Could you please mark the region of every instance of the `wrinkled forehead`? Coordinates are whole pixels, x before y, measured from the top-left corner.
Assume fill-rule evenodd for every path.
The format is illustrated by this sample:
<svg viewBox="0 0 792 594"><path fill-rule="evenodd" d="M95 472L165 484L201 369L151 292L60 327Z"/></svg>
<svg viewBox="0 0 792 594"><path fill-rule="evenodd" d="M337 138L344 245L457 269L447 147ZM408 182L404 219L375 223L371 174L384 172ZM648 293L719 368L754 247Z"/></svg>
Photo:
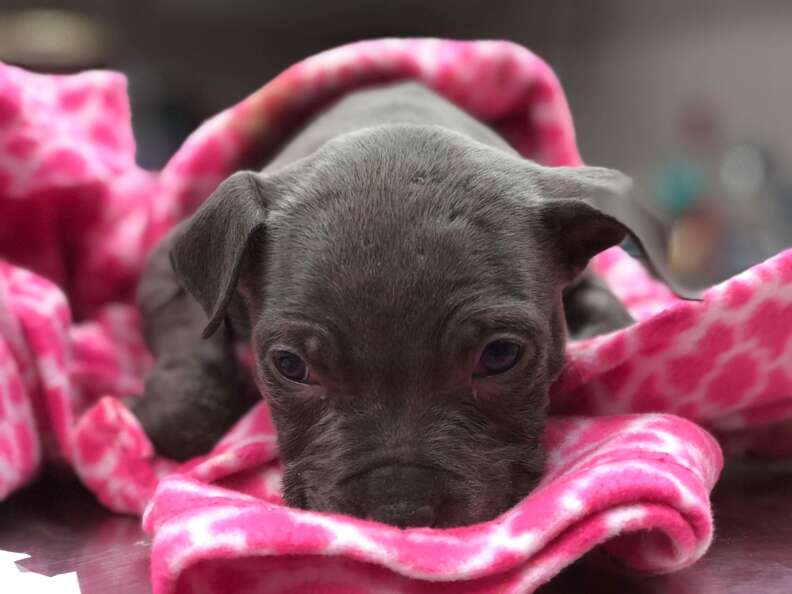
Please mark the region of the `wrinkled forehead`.
<svg viewBox="0 0 792 594"><path fill-rule="evenodd" d="M326 177L284 215L273 230L267 283L269 299L283 306L282 310L324 321L361 341L376 343L411 340L415 344L436 334L459 308L496 306L500 303L531 302L541 309L551 306L552 292L541 255L542 243L532 236L530 221L521 205L496 184L486 185L471 172L446 171L437 166L429 179L402 165L385 172L381 168L374 179L345 183L344 173L351 177L352 170L336 169L336 175Z"/></svg>

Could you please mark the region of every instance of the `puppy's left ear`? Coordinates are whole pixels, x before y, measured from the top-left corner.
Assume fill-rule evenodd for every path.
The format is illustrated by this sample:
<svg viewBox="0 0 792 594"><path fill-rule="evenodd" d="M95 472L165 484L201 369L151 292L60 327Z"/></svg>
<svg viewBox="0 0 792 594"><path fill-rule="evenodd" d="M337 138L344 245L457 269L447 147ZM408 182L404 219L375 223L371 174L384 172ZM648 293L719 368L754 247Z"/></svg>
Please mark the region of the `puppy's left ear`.
<svg viewBox="0 0 792 594"><path fill-rule="evenodd" d="M253 237L264 230L268 207L269 192L266 178L251 171L237 172L221 183L190 219L183 224L174 235L170 256L171 264L180 283L196 300L207 314L208 322L203 332L204 338L212 335L223 320L239 280L244 257Z"/></svg>
<svg viewBox="0 0 792 594"><path fill-rule="evenodd" d="M666 256L668 241L666 230L657 217L629 195L634 183L629 177L616 170L600 167L541 167L532 164L535 169L534 184L541 198L539 208L543 222L549 227L563 254L572 278L582 271L594 255L620 243L629 236L644 256L647 265L680 297L686 299L700 299L697 293L677 282L670 270Z"/></svg>

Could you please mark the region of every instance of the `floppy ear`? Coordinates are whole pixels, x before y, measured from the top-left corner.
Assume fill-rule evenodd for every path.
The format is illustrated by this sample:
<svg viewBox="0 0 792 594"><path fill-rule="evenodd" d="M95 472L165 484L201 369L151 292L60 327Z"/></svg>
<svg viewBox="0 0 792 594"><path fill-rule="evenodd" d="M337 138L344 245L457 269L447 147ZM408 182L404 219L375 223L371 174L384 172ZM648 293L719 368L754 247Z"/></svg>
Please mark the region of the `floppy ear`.
<svg viewBox="0 0 792 594"><path fill-rule="evenodd" d="M600 167L562 167L552 168L540 167L535 183L542 199L540 211L545 222L553 231L573 275L582 270L594 255L621 242L629 236L644 256L646 264L680 297L686 299L700 299L698 293L677 282L670 270L666 257L667 233L662 223L649 210L629 196L633 183L629 177L616 170Z"/></svg>
<svg viewBox="0 0 792 594"><path fill-rule="evenodd" d="M260 175L253 172L238 172L222 182L196 212L174 236L170 254L171 264L180 283L196 300L207 314L209 321L203 332L204 338L212 335L221 323L237 285L245 252L254 234L264 226L267 212L265 181Z"/></svg>

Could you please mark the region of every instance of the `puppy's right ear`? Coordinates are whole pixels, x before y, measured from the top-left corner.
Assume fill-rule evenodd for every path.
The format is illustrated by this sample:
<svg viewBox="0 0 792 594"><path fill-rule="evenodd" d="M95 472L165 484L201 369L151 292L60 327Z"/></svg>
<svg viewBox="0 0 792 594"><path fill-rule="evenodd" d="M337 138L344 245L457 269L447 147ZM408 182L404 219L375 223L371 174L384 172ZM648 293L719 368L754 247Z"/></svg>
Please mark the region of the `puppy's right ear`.
<svg viewBox="0 0 792 594"><path fill-rule="evenodd" d="M253 172L238 172L222 182L191 218L175 233L170 254L171 264L180 283L196 300L207 314L209 321L203 332L203 338L213 335L222 321L237 285L245 253L254 234L264 227L267 211L267 197L266 180L260 175Z"/></svg>

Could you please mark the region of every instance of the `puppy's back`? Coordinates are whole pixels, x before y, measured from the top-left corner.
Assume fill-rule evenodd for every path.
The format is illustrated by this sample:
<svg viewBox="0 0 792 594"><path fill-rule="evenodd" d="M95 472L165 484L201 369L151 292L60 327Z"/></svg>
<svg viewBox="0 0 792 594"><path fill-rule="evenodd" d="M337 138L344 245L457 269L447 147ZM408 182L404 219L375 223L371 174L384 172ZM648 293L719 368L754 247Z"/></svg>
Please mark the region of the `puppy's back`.
<svg viewBox="0 0 792 594"><path fill-rule="evenodd" d="M416 124L440 126L468 136L482 143L514 153L513 149L495 132L422 84L410 81L383 85L352 92L344 96L301 129L275 158L266 166L265 171L274 171L296 160L310 155L330 140L341 135L386 124Z"/></svg>

